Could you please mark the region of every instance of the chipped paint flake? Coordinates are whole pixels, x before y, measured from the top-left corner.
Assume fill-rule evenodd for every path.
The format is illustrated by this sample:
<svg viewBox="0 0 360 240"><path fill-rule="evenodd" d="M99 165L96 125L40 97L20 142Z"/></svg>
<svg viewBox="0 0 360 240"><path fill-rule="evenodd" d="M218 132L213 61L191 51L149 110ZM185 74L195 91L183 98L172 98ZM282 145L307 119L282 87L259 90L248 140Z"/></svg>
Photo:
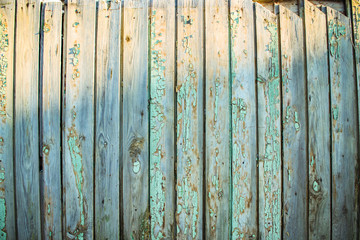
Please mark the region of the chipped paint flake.
<svg viewBox="0 0 360 240"><path fill-rule="evenodd" d="M7 118L7 98L6 94L7 90L7 76L8 64L7 53L9 49L9 48L8 25L6 17L2 14L0 14L0 117L2 120L4 124Z"/></svg>

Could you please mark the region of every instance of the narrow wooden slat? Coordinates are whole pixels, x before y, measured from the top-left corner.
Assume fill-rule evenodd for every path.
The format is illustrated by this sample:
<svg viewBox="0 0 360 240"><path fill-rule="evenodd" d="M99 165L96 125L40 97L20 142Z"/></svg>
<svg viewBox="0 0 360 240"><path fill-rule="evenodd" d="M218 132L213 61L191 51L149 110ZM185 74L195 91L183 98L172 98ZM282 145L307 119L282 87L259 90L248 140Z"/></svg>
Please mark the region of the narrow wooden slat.
<svg viewBox="0 0 360 240"><path fill-rule="evenodd" d="M339 12L327 7L328 52L329 56L330 82L331 124L331 130L332 152L331 150L332 161L332 239L355 239L358 231L357 226L357 212L355 210L357 204L355 194L356 176L358 150L357 139L357 115L356 92L353 63L353 55L350 19Z"/></svg>
<svg viewBox="0 0 360 240"><path fill-rule="evenodd" d="M41 145L41 151L43 171L43 176L41 185L42 189L42 203L43 235L45 239L62 239L62 217L61 188L61 160L60 149L61 145L60 112L61 82L61 62L62 40L62 3L47 3L42 6L43 23L41 31L42 40L41 47L41 90L41 111L42 119L40 119L40 125L42 134Z"/></svg>
<svg viewBox="0 0 360 240"><path fill-rule="evenodd" d="M124 50L123 54L124 58L123 67L124 71L123 76L123 145L123 187L124 229L124 238L129 239L149 239L150 235L149 206L149 159L148 106L148 1L128 0L124 2Z"/></svg>
<svg viewBox="0 0 360 240"><path fill-rule="evenodd" d="M232 216L231 220L232 228L231 234L233 239L256 239L257 231L257 178L256 173L257 169L256 162L257 149L256 140L256 106L255 83L255 56L254 27L253 4L251 0L238 0L231 1L230 12L231 55L232 107L231 123L232 137L232 183L231 187L232 195Z"/></svg>
<svg viewBox="0 0 360 240"><path fill-rule="evenodd" d="M40 210L39 165L39 129L38 106L38 100L39 58L40 14L40 1L17 0L16 27L16 46L15 57L16 61L15 78L15 91L16 95L15 104L15 157L16 179L16 200L18 239L41 239Z"/></svg>
<svg viewBox="0 0 360 240"><path fill-rule="evenodd" d="M15 1L3 0L0 3L0 67L0 239L14 239L16 235L15 230L15 201L14 197L13 152L13 121L14 117L13 106L13 101L14 97L13 92L14 83L13 68L14 61L13 56L14 48L15 14Z"/></svg>
<svg viewBox="0 0 360 240"><path fill-rule="evenodd" d="M178 0L177 25L177 85L176 89L177 93L177 186L177 200L176 213L177 239L201 239L204 237L203 228L203 174L204 169L203 162L203 86L203 31L204 27L203 12L204 5L202 0L197 1L187 0Z"/></svg>
<svg viewBox="0 0 360 240"><path fill-rule="evenodd" d="M281 138L280 115L280 74L278 41L278 23L276 15L267 10L260 5L256 3L256 32L257 54L257 80L258 114L258 119L259 169L259 230L260 238L273 239L281 239L281 194L282 196L281 187L282 182L281 169Z"/></svg>
<svg viewBox="0 0 360 240"><path fill-rule="evenodd" d="M209 0L205 2L205 10L206 66L206 88L205 92L206 96L206 162L206 213L206 224L205 228L206 234L206 238L213 239L224 239L224 237L229 236L230 202L230 127L229 123L230 119L230 106L229 102L230 98L229 63L229 46L228 1L218 0Z"/></svg>
<svg viewBox="0 0 360 240"><path fill-rule="evenodd" d="M303 20L298 16L283 6L279 6L280 24L282 84L282 123L283 173L283 239L307 239L307 166L306 162L307 156L306 136L307 132L306 107L306 90L304 52Z"/></svg>
<svg viewBox="0 0 360 240"><path fill-rule="evenodd" d="M119 176L120 172L119 168L120 154L119 150L120 142L120 66L121 22L121 3L115 0L109 1L102 0L98 3L97 26L96 65L96 117L95 182L95 234L96 238L107 239L120 239L119 210Z"/></svg>
<svg viewBox="0 0 360 240"><path fill-rule="evenodd" d="M70 238L85 239L92 239L94 234L93 225L93 194L94 188L93 179L94 153L94 83L95 17L95 1L79 0L69 0L67 8L66 30L67 28L66 46L67 50L66 55L66 71L65 98L63 114L65 114L63 131L64 137L63 147L64 151L63 174L63 181L65 225L66 237Z"/></svg>
<svg viewBox="0 0 360 240"><path fill-rule="evenodd" d="M151 225L151 239L173 239L175 235L174 221L175 197L175 178L174 173L175 151L174 144L175 138L174 125L175 109L174 111L175 79L174 73L175 67L175 1L161 0L154 0L151 9L151 25L150 30L151 42L150 49L151 53L150 80L150 180L150 203Z"/></svg>

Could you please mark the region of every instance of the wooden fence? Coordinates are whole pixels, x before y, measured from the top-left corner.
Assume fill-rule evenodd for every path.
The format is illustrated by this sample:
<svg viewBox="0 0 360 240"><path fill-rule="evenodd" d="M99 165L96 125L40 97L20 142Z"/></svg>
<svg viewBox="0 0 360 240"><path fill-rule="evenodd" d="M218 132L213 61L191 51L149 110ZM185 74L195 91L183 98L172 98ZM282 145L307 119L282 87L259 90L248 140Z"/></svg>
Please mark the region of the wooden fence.
<svg viewBox="0 0 360 240"><path fill-rule="evenodd" d="M280 5L273 13L251 0L131 0L120 1L70 0L66 3L41 3L37 0L0 0L0 239L273 239L359 239L359 140L360 52L360 3L355 0L348 6L348 17L331 8L319 8L306 1L300 4L300 16Z"/></svg>

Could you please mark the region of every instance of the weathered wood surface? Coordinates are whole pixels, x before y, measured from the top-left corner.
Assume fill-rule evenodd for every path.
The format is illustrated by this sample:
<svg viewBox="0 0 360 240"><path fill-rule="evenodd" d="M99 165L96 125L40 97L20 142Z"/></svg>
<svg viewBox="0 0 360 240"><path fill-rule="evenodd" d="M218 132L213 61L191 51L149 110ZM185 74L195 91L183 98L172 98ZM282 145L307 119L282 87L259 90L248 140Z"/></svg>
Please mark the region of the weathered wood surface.
<svg viewBox="0 0 360 240"><path fill-rule="evenodd" d="M255 67L254 15L253 12L253 4L251 0L238 0L230 2L230 19L231 83L231 123L232 143L231 148L232 158L231 211L231 233L232 239L256 239L258 230L257 223L257 165L256 161L257 149L257 139L256 128L257 124L256 111Z"/></svg>
<svg viewBox="0 0 360 240"><path fill-rule="evenodd" d="M306 92L304 48L304 37L303 21L300 17L281 5L279 7L281 59L282 81L282 138L283 160L283 239L307 239L307 160L307 149L306 142L307 130L306 107Z"/></svg>
<svg viewBox="0 0 360 240"><path fill-rule="evenodd" d="M15 76L15 90L16 94L15 105L15 161L16 187L17 237L20 239L41 239L40 200L39 175L39 131L38 102L39 90L38 86L39 82L39 53L40 19L40 1L18 0L16 14L16 44L15 57L16 61Z"/></svg>
<svg viewBox="0 0 360 240"><path fill-rule="evenodd" d="M63 138L63 190L64 194L63 198L64 206L65 222L64 226L65 232L65 237L79 239L92 239L94 235L93 205L94 185L93 175L94 169L94 103L95 41L95 1L79 0L69 0L67 8L66 31L66 69L65 98L63 108L64 119Z"/></svg>
<svg viewBox="0 0 360 240"><path fill-rule="evenodd" d="M331 148L332 169L332 239L355 239L358 231L357 227L356 196L355 186L357 185L355 175L356 177L358 151L356 117L357 113L356 94L356 83L353 64L353 54L350 18L347 17L339 12L328 7L327 12L328 50L330 75L330 93L331 115L331 133L332 149Z"/></svg>
<svg viewBox="0 0 360 240"><path fill-rule="evenodd" d="M124 2L124 32L123 39L124 43L123 50L123 67L124 71L123 76L123 128L124 128L122 141L123 147L123 178L124 238L129 239L148 239L150 234L149 197L149 159L148 104L148 16L148 1L129 0Z"/></svg>
<svg viewBox="0 0 360 240"><path fill-rule="evenodd" d="M41 190L43 227L42 232L45 239L62 239L62 229L61 174L61 126L60 128L61 120L61 79L62 26L62 3L47 3L42 5L42 13L41 44L40 68L41 74L41 101L40 105L41 111L40 127L41 137L41 155L43 171L42 176Z"/></svg>
<svg viewBox="0 0 360 240"><path fill-rule="evenodd" d="M97 20L96 61L96 108L95 159L95 238L108 239L120 239L120 214L119 210L120 202L120 160L120 100L121 96L120 92L120 68L121 64L120 59L121 37L121 3L114 0L110 2L106 1L99 1L98 5Z"/></svg>
<svg viewBox="0 0 360 240"><path fill-rule="evenodd" d="M255 8L256 14L256 24L257 64L257 89L258 111L258 137L259 157L258 161L259 181L259 230L260 238L273 239L281 239L282 210L281 207L282 195L281 188L282 184L281 165L281 148L280 97L280 79L279 50L278 21L277 16L272 13L257 3Z"/></svg>
<svg viewBox="0 0 360 240"><path fill-rule="evenodd" d="M203 188L203 174L204 170L203 161L204 156L203 149L203 109L204 105L203 100L203 87L204 82L203 75L203 65L204 61L203 50L203 43L204 19L203 12L204 2L201 0L197 1L187 0L179 0L177 10L177 81L176 89L177 103L177 126L176 130L177 138L176 146L177 152L177 166L176 187L177 191L176 208L176 225L178 239L200 239L204 238L203 225L203 213L204 209Z"/></svg>
<svg viewBox="0 0 360 240"><path fill-rule="evenodd" d="M330 123L329 100L329 80L327 52L327 43L326 16L318 8L305 0L304 13L305 17L306 55L307 68L308 116L308 120L309 176L309 239L329 239L331 235L331 215L331 210L330 199L331 195L330 172Z"/></svg>
<svg viewBox="0 0 360 240"><path fill-rule="evenodd" d="M229 123L230 119L230 106L229 101L230 97L229 50L229 44L228 1L218 0L207 0L205 3L205 21L206 57L205 61L206 65L205 80L206 78L205 101L206 117L205 121L206 131L206 155L205 172L206 190L206 209L205 213L206 217L205 226L206 238L211 239L223 239L229 237L230 229L230 178L231 163L230 158L230 125L225 123Z"/></svg>
<svg viewBox="0 0 360 240"><path fill-rule="evenodd" d="M13 141L14 130L13 126L14 120L14 111L13 106L14 94L14 82L13 67L14 61L13 54L14 50L15 12L15 1L3 0L0 3L0 86L0 239L9 239L15 236L16 223L15 214L14 182Z"/></svg>
<svg viewBox="0 0 360 240"><path fill-rule="evenodd" d="M150 97L150 204L151 226L151 239L173 239L175 236L175 221L174 217L175 201L175 176L174 172L175 162L175 133L174 129L175 121L175 76L174 72L175 68L175 1L161 0L154 0L151 7L150 46Z"/></svg>

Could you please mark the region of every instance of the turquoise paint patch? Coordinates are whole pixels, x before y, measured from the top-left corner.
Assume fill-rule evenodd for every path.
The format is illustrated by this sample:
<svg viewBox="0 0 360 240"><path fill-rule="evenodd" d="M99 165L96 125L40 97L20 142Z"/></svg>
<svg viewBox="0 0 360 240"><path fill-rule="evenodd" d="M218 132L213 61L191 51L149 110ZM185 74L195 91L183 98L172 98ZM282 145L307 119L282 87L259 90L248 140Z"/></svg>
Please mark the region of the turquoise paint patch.
<svg viewBox="0 0 360 240"><path fill-rule="evenodd" d="M345 37L346 33L346 28L341 22L340 24L338 20L333 20L333 19L329 21L328 28L328 36L330 48L330 52L331 56L335 57L336 59L340 57L339 49L340 43L340 38Z"/></svg>

